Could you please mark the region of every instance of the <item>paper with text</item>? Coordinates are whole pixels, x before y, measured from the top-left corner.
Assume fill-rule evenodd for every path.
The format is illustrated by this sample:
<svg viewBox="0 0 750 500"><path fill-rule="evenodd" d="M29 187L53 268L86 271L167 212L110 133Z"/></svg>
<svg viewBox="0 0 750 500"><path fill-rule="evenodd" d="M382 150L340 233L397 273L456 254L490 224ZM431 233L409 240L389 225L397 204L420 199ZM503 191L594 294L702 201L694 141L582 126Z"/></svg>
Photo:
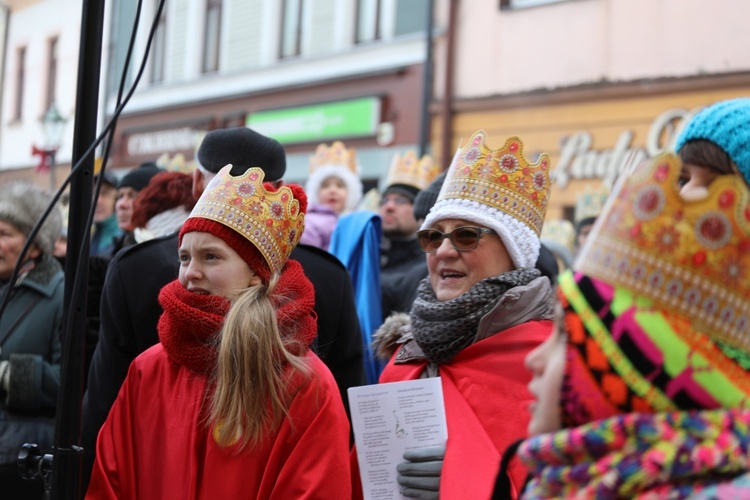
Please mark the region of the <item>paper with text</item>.
<svg viewBox="0 0 750 500"><path fill-rule="evenodd" d="M348 388L349 401L361 480L365 500L385 500L402 498L397 480L396 466L404 461L403 455L406 450L444 445L447 441L447 429L441 379L437 377Z"/></svg>

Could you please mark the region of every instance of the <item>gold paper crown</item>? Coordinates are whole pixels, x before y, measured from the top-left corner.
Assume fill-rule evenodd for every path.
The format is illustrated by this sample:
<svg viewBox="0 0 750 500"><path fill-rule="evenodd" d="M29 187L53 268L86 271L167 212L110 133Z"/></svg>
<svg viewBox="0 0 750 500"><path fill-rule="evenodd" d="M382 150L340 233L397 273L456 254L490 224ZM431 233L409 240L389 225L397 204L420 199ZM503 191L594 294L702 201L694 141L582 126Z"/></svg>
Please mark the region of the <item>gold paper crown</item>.
<svg viewBox="0 0 750 500"><path fill-rule="evenodd" d="M155 162L157 166L167 171L170 171L188 174L192 174L193 171L197 166L194 161L186 162L183 153L177 153L171 158L168 153L163 153Z"/></svg>
<svg viewBox="0 0 750 500"><path fill-rule="evenodd" d="M419 160L415 151L409 150L402 157L398 153L394 154L388 174L386 186L390 186L396 184L402 184L414 187L420 191L426 189L429 185L440 173L440 167L436 165L430 155L425 155Z"/></svg>
<svg viewBox="0 0 750 500"><path fill-rule="evenodd" d="M657 306L690 318L696 328L727 344L746 350L750 348L750 193L744 183L735 176L721 176L710 185L708 198L686 202L679 194L680 160L673 155L665 154L639 166L612 195L608 205L598 218L593 230L574 267L578 271L616 285L621 285L651 299Z"/></svg>
<svg viewBox="0 0 750 500"><path fill-rule="evenodd" d="M587 191L579 195L577 199L574 214L574 223L577 224L582 220L594 217L598 217L607 201L610 191L603 186L597 189Z"/></svg>
<svg viewBox="0 0 750 500"><path fill-rule="evenodd" d="M347 149L342 141L334 141L330 147L323 143L317 146L315 154L309 158L309 171L311 173L323 166L336 166L346 168L356 175L358 173L355 149Z"/></svg>
<svg viewBox="0 0 750 500"><path fill-rule="evenodd" d="M556 220L545 221L541 234L541 239L545 241L552 241L563 246L573 254L575 250L575 229L572 223L566 219L556 219Z"/></svg>
<svg viewBox="0 0 750 500"><path fill-rule="evenodd" d="M304 229L304 213L300 213L300 204L289 187L281 187L277 192L267 191L263 185L264 173L262 169L255 167L236 177L230 175L231 165L227 165L212 179L191 213L190 217L198 217L215 221L228 227L242 235L259 250L267 262L272 273L281 270L292 250L297 244Z"/></svg>
<svg viewBox="0 0 750 500"><path fill-rule="evenodd" d="M529 164L523 155L523 142L517 137L510 137L501 148L493 150L485 145L486 134L483 130L474 133L467 144L458 150L452 162L438 200L453 198L471 200L490 206L515 218L530 228L538 237L541 233L550 194L550 162L547 154L541 154L536 164Z"/></svg>

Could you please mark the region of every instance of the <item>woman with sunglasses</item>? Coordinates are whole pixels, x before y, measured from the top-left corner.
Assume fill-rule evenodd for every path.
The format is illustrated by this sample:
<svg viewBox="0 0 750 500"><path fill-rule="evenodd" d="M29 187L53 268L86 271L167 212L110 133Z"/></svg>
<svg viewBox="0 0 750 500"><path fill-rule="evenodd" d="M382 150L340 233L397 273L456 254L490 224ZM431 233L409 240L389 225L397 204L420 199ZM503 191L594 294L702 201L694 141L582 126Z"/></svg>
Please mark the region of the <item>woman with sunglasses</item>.
<svg viewBox="0 0 750 500"><path fill-rule="evenodd" d="M409 451L397 469L402 496L421 498L488 498L492 492L501 453L508 444L524 436L528 422L526 407L532 400L526 386L530 378L522 366L525 355L546 339L552 328L552 289L549 280L534 268L539 252L539 237L549 195L549 159L543 154L533 166L523 157L523 145L517 137L509 138L501 148L493 150L485 145L485 132L479 131L456 153L437 201L418 233L419 244L426 253L429 275L421 284L410 314L390 317L377 334L378 353L391 359L379 379L382 383L441 376L449 437L444 448ZM520 490L525 472L520 468L510 472L510 480ZM355 495L362 490L355 481Z"/></svg>

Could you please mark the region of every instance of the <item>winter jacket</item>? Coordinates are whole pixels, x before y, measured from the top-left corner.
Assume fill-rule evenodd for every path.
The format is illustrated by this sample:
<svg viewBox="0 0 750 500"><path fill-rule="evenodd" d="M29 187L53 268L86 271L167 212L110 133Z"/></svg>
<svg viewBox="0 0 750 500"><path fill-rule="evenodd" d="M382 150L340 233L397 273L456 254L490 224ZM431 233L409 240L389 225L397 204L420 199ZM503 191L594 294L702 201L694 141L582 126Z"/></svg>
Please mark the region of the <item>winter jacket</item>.
<svg viewBox="0 0 750 500"><path fill-rule="evenodd" d="M26 442L38 444L44 453L51 452L54 432L54 415L60 381L61 348L60 335L63 311L64 275L60 265L53 257L44 257L15 287L7 306L0 320L0 341L2 345L0 360L9 360L10 372L8 391L0 397L0 464L15 463L20 447ZM0 297L4 292L4 287L0 287Z"/></svg>

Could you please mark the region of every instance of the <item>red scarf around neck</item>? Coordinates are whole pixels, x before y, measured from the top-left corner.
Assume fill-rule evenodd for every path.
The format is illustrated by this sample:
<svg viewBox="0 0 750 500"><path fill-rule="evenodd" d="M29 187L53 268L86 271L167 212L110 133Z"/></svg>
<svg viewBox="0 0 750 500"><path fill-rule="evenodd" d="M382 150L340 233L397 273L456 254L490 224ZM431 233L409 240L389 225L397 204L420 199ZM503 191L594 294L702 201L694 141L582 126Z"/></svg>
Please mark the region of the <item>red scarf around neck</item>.
<svg viewBox="0 0 750 500"><path fill-rule="evenodd" d="M227 298L213 295L209 296L190 293L177 279L162 288L158 299L164 310L158 324L159 338L170 359L176 363L196 373L210 373L216 366L220 330L231 303ZM300 355L305 353L317 334L317 316L313 310L315 298L313 285L305 275L298 261L289 260L282 271L278 284L271 297L276 313L278 326L287 349L291 354Z"/></svg>

